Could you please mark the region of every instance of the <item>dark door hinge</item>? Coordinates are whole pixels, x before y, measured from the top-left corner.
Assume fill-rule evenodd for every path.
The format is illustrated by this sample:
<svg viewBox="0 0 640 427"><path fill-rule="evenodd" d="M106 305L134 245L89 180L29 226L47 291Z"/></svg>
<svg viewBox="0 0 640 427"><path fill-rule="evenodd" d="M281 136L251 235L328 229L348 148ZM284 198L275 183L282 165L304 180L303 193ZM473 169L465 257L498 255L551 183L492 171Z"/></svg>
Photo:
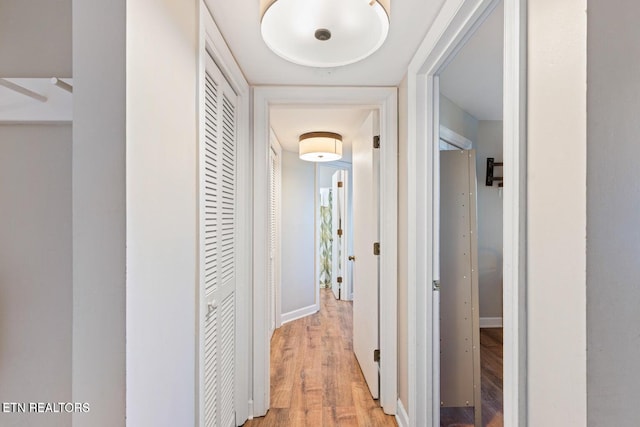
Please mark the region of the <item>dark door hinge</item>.
<svg viewBox="0 0 640 427"><path fill-rule="evenodd" d="M373 245L373 254L376 255L380 255L380 244L379 242L375 242Z"/></svg>
<svg viewBox="0 0 640 427"><path fill-rule="evenodd" d="M377 135L373 137L373 148L375 149L379 149L380 147L380 137L381 136Z"/></svg>
<svg viewBox="0 0 640 427"><path fill-rule="evenodd" d="M380 351L379 349L375 349L373 354L374 362L380 362Z"/></svg>

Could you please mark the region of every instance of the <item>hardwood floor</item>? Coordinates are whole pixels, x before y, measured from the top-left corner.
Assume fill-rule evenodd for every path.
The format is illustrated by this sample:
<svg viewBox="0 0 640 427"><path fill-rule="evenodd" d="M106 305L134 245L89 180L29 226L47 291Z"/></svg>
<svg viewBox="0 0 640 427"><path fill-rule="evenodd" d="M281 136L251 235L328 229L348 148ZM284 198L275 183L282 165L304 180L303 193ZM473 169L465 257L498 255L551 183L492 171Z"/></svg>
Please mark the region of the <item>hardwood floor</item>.
<svg viewBox="0 0 640 427"><path fill-rule="evenodd" d="M503 328L482 328L480 333L481 353L481 376L482 398L482 419L484 427L503 427ZM441 427L473 427L473 408L441 408Z"/></svg>
<svg viewBox="0 0 640 427"><path fill-rule="evenodd" d="M271 408L265 417L247 421L246 427L351 426L368 427L397 426L394 417L386 415L372 398L354 355L352 347L352 306L350 302L336 301L330 290L322 289L321 294L321 309L319 313L289 323L276 330L271 342ZM482 400L483 427L503 427L502 328L486 328L481 330ZM473 410L468 408L441 408L441 427L473 427Z"/></svg>
<svg viewBox="0 0 640 427"><path fill-rule="evenodd" d="M386 415L371 396L353 352L352 343L352 303L337 301L329 289L321 289L321 311L315 314L286 324L274 332L271 342L271 407L266 416L247 421L245 427L348 426L371 427L397 426L394 417Z"/></svg>

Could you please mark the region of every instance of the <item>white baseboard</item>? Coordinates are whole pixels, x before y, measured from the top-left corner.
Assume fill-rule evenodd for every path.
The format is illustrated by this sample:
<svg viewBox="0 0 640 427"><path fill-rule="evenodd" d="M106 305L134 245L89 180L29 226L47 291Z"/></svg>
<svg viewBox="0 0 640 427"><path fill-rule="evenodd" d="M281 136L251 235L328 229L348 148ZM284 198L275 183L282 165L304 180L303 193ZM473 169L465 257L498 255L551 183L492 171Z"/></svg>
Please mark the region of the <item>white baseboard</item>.
<svg viewBox="0 0 640 427"><path fill-rule="evenodd" d="M400 399L398 399L397 402L397 408L396 410L397 412L395 416L397 423L399 427L409 427L409 420L408 415Z"/></svg>
<svg viewBox="0 0 640 427"><path fill-rule="evenodd" d="M282 324L313 314L319 311L319 308L317 304L314 304L309 306L286 313L282 313L281 320Z"/></svg>
<svg viewBox="0 0 640 427"><path fill-rule="evenodd" d="M479 327L482 328L499 328L503 327L503 318L501 317L481 317L479 323Z"/></svg>

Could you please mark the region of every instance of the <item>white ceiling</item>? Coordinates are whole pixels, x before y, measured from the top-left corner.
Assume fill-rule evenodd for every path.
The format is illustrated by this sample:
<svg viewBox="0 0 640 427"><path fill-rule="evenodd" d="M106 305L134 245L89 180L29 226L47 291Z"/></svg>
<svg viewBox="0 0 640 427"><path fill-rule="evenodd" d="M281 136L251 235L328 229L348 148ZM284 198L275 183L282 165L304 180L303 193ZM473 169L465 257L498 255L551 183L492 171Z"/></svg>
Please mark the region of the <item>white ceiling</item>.
<svg viewBox="0 0 640 427"><path fill-rule="evenodd" d="M397 86L406 73L408 64L445 0L391 0L391 19L389 35L382 47L371 56L357 63L329 69L308 67L292 64L273 53L263 42L260 31L259 0L205 0L219 28L250 84L257 85L366 86ZM441 77L441 88L445 96L477 118L484 120L502 118L502 9L500 5L446 69ZM344 161L351 161L351 142L369 111L360 108L297 106L271 107L270 123L284 150L298 152L298 135L312 131L328 131L342 134L344 143Z"/></svg>
<svg viewBox="0 0 640 427"><path fill-rule="evenodd" d="M391 24L388 38L379 51L359 63L331 69L310 68L292 64L282 59L268 49L260 36L259 0L206 0L216 22L247 78L251 84L320 85L349 85L364 86L387 85L396 86L405 74L409 62L445 0L391 0ZM0 77L71 77L71 0L33 0L27 3L19 0L5 0L0 18L0 26L7 37L0 39L0 57L13 59L0 63ZM441 89L446 96L478 119L502 119L502 93L502 6L499 6L445 71L441 77ZM31 12L35 1L40 9L47 11L41 15L57 25L45 25L36 20Z"/></svg>
<svg viewBox="0 0 640 427"><path fill-rule="evenodd" d="M503 7L501 2L453 60L440 75L440 92L461 108L479 120L502 120L503 44Z"/></svg>
<svg viewBox="0 0 640 427"><path fill-rule="evenodd" d="M358 108L341 106L331 107L287 106L278 106L270 108L270 124L283 149L287 151L298 152L298 137L304 133L316 131L326 131L338 133L343 136L343 156L342 161L351 162L351 152L352 142L370 110Z"/></svg>
<svg viewBox="0 0 640 427"><path fill-rule="evenodd" d="M369 57L357 63L340 67L326 69L306 67L290 63L276 55L267 47L262 39L260 29L259 0L205 0L215 21L249 82L255 85L271 84L284 85L339 85L376 86L396 86L406 73L407 66L445 0L391 0L390 25L388 38L379 50Z"/></svg>

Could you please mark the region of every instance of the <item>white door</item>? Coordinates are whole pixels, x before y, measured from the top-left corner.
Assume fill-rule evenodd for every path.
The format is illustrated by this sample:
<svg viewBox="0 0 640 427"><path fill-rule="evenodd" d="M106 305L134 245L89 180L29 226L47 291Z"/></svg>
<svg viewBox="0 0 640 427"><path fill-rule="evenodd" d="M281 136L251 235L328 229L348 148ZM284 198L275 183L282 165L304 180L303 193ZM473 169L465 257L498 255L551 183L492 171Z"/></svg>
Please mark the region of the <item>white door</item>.
<svg viewBox="0 0 640 427"><path fill-rule="evenodd" d="M347 198L348 190L347 172L343 170L338 170L332 176L332 265L332 289L334 294L337 299L347 300L349 296L348 291L349 288L347 270L347 247L348 226L347 222L348 214Z"/></svg>
<svg viewBox="0 0 640 427"><path fill-rule="evenodd" d="M207 57L205 77L204 121L199 151L200 221L200 339L200 425L207 427L235 427L235 379L236 245L236 95L211 58Z"/></svg>
<svg viewBox="0 0 640 427"><path fill-rule="evenodd" d="M373 398L377 399L379 395L379 364L374 361L374 351L379 348L379 274L378 257L373 252L374 243L378 241L377 168L375 164L377 156L374 152L373 143L374 118L372 112L365 121L353 143L353 158L352 162L353 178L353 244L355 260L353 264L353 345L355 354Z"/></svg>

